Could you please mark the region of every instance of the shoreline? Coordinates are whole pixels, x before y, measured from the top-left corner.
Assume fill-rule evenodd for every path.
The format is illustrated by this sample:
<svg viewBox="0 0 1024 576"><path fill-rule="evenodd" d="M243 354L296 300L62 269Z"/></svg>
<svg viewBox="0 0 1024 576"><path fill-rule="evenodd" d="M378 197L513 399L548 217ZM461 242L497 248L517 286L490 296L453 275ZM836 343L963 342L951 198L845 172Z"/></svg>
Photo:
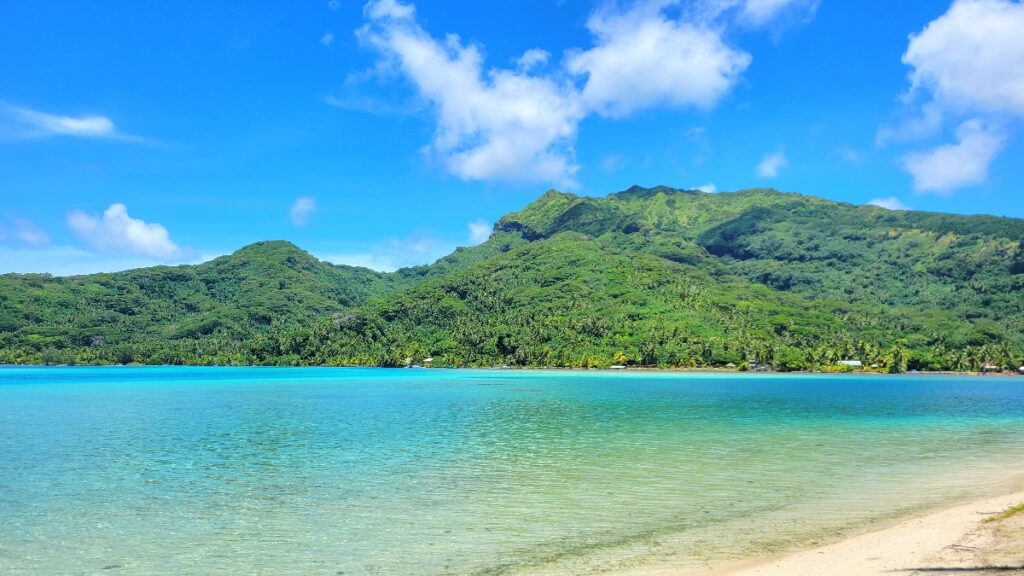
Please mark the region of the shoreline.
<svg viewBox="0 0 1024 576"><path fill-rule="evenodd" d="M1024 507L1024 473L1011 473L994 480L989 490L933 507L877 519L861 526L768 552L754 553L729 560L710 561L678 556L620 567L603 573L615 576L889 576L894 574L923 575L942 573L963 573L981 575L1024 574L1024 511L1018 510L1006 517L999 517L1011 508Z"/></svg>
<svg viewBox="0 0 1024 576"><path fill-rule="evenodd" d="M1024 574L1024 513L991 522L1009 508L1024 504L1024 475L1017 474L1000 483L997 494L960 502L943 508L895 519L810 548L798 548L782 554L752 558L724 565L701 573L707 576L806 576L825 574L849 576L877 576L896 573L917 574L960 572L976 574ZM682 574L655 569L644 573L666 576Z"/></svg>
<svg viewBox="0 0 1024 576"><path fill-rule="evenodd" d="M620 374L629 373L664 373L734 375L800 375L823 376L933 376L988 377L1024 377L1024 373L1013 371L985 372L927 371L912 371L893 373L867 370L829 371L796 370L792 371L760 370L739 370L731 368L702 367L698 368L638 366L632 366L625 369L522 366L494 367L427 367L419 366L403 367L311 365L285 366L254 364L221 365L215 364L16 364L0 363L0 368L227 368L260 368L277 369L290 368L313 369L375 369L400 371L407 370L448 371L453 370L507 372L555 372Z"/></svg>

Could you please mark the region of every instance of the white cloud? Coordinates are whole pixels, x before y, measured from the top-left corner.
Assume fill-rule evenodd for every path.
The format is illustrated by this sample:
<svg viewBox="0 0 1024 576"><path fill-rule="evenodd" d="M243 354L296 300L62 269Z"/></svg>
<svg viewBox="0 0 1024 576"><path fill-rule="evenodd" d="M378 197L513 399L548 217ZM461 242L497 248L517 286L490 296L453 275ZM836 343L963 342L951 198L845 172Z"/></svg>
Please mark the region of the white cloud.
<svg viewBox="0 0 1024 576"><path fill-rule="evenodd" d="M908 141L934 136L949 122L962 122L958 131L958 143L939 146L930 151L907 154L902 164L913 177L916 191L948 194L958 188L980 184L986 180L989 165L1008 137L1012 118L1024 118L1024 43L1020 39L1020 31L1024 29L1024 3L1008 0L956 0L944 14L929 23L918 34L912 34L902 61L911 68L908 92L902 96L906 118L894 126L882 126L878 132L877 143L881 145L896 141Z"/></svg>
<svg viewBox="0 0 1024 576"><path fill-rule="evenodd" d="M533 72L550 58L550 53L537 47L527 51L516 62L515 69L485 68L482 50L451 33L442 40L430 36L415 20L415 6L395 0L370 0L363 9L368 22L355 33L363 45L377 50L383 58L373 69L376 77L383 72L400 73L432 107L437 117L435 136L426 150L449 173L466 180L519 180L548 182L573 188L578 167L573 149L580 121L593 114L619 118L652 107L677 107L712 108L733 88L751 61L750 55L725 43L721 26L687 12L670 18L666 10L681 3L675 0L642 0L623 10L609 8L593 13L587 24L595 39L590 50L571 52L562 69L540 74Z"/></svg>
<svg viewBox="0 0 1024 576"><path fill-rule="evenodd" d="M707 193L715 193L718 191L717 186L713 183L708 183L697 187L694 189Z"/></svg>
<svg viewBox="0 0 1024 576"><path fill-rule="evenodd" d="M521 71L526 72L538 66L546 65L551 55L548 51L538 48L534 48L528 50L516 60L517 68Z"/></svg>
<svg viewBox="0 0 1024 576"><path fill-rule="evenodd" d="M762 159L757 168L757 174L763 178L774 178L778 176L779 170L788 165L788 160L782 148L776 151L765 155Z"/></svg>
<svg viewBox="0 0 1024 576"><path fill-rule="evenodd" d="M595 12L586 24L595 38L595 48L569 55L565 66L571 74L588 76L581 93L587 108L605 116L620 117L655 106L711 108L732 88L751 61L751 56L745 52L729 47L724 41L719 30L704 22L669 18L664 11L673 2L638 2L625 12L608 9Z"/></svg>
<svg viewBox="0 0 1024 576"><path fill-rule="evenodd" d="M918 109L914 109L904 113L905 117L895 124L883 124L879 129L876 135L875 142L876 146L881 147L894 143L914 141L929 137L941 130L944 120L944 113L941 107L934 102L929 102Z"/></svg>
<svg viewBox="0 0 1024 576"><path fill-rule="evenodd" d="M941 145L927 152L917 152L906 155L903 159L904 168L913 176L915 190L924 193L931 192L948 196L954 189L982 184L987 178L989 164L1004 145L1006 137L999 130L986 126L978 118L962 123L957 131L958 144Z"/></svg>
<svg viewBox="0 0 1024 576"><path fill-rule="evenodd" d="M911 207L905 204L899 199L891 195L890 197L878 198L873 199L867 204L888 209L889 210L911 210Z"/></svg>
<svg viewBox="0 0 1024 576"><path fill-rule="evenodd" d="M510 70L494 69L484 73L482 55L477 47L463 44L457 36L449 35L442 43L432 38L411 19L415 9L392 0L368 3L364 11L372 20L357 33L362 42L377 49L408 77L422 96L432 104L437 114L437 131L429 149L450 173L467 180L540 180L571 186L577 168L571 147L583 112L571 86L548 78Z"/></svg>
<svg viewBox="0 0 1024 576"><path fill-rule="evenodd" d="M411 20L415 15L415 7L410 4L405 4L397 0L372 0L364 6L364 15L373 20L389 19L394 20Z"/></svg>
<svg viewBox="0 0 1024 576"><path fill-rule="evenodd" d="M805 20L815 13L819 4L819 0L745 0L740 12L740 19L745 23L755 26L764 26L785 15L793 15Z"/></svg>
<svg viewBox="0 0 1024 576"><path fill-rule="evenodd" d="M162 225L130 217L125 204L115 203L110 206L98 217L79 210L72 211L67 218L68 226L77 237L88 245L102 252L140 255L165 260L173 259L182 255L182 250L172 241L168 232Z"/></svg>
<svg viewBox="0 0 1024 576"><path fill-rule="evenodd" d="M56 115L0 103L0 139L20 140L60 136L100 139L112 139L145 142L145 139L125 134L118 131L113 121L106 117L98 115L70 116Z"/></svg>
<svg viewBox="0 0 1024 576"><path fill-rule="evenodd" d="M326 47L330 47L333 43L335 39L333 33L327 32L320 38L320 43Z"/></svg>
<svg viewBox="0 0 1024 576"><path fill-rule="evenodd" d="M15 114L26 124L34 126L45 132L55 134L86 137L109 137L115 133L115 126L111 120L102 116L94 116L74 117L53 115L26 109L15 109Z"/></svg>
<svg viewBox="0 0 1024 576"><path fill-rule="evenodd" d="M479 219L474 221L467 223L469 233L468 240L469 244L474 246L485 242L490 236L493 227L491 223L483 219Z"/></svg>
<svg viewBox="0 0 1024 576"><path fill-rule="evenodd" d="M1005 0L957 0L946 13L930 23L920 33L911 36L908 48L901 61L914 68L910 75L910 97L924 92L946 109L965 110L969 113L984 111L1007 113L1024 116L1024 44L1021 40L1021 32L1024 28L1024 3Z"/></svg>
<svg viewBox="0 0 1024 576"><path fill-rule="evenodd" d="M0 243L13 243L25 245L34 248L39 248L49 245L50 239L47 233L31 221L23 218L14 218L5 224L0 224Z"/></svg>
<svg viewBox="0 0 1024 576"><path fill-rule="evenodd" d="M314 198L307 196L303 196L296 199L289 210L289 215L291 220L294 225L300 227L305 226L309 219L316 210L317 204Z"/></svg>
<svg viewBox="0 0 1024 576"><path fill-rule="evenodd" d="M317 255L321 260L344 265L364 267L383 272L390 272L401 268L432 263L454 250L455 246L451 243L428 235L416 234L404 239L393 238L385 242L371 246L368 250L340 253Z"/></svg>

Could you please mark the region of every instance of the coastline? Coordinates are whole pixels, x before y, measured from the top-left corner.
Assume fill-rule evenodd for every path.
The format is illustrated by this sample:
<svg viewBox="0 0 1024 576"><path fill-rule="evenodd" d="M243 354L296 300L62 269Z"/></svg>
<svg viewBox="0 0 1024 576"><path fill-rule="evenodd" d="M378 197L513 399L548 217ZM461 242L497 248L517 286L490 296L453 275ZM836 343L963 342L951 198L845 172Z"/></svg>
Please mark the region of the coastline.
<svg viewBox="0 0 1024 576"><path fill-rule="evenodd" d="M498 372L561 372L586 374L601 373L615 374L640 373L729 375L799 375L822 376L923 376L928 377L945 376L968 377L1013 377L1024 378L1024 373L1007 370L995 372L949 371L912 371L893 373L869 370L831 371L799 370L786 371L778 370L742 370L720 367L677 367L631 366L626 369L558 367L552 366L485 366L481 367L465 366L424 367L420 366L388 367L365 365L297 365L235 364L143 364L139 363L121 364L44 364L0 363L0 368L257 368L280 369L289 368L312 369L378 369L391 371L424 370L439 372L452 370Z"/></svg>
<svg viewBox="0 0 1024 576"><path fill-rule="evenodd" d="M749 559L705 572L706 576L795 576L829 574L840 574L844 576L872 576L897 573L914 574L942 573L1003 574L1024 574L1024 514L1017 514L1008 518L996 520L999 515L1010 508L1024 503L1024 476L1019 474L1000 484L999 493L885 523L812 548L798 549L781 555ZM668 576L669 572L646 572Z"/></svg>
<svg viewBox="0 0 1024 576"><path fill-rule="evenodd" d="M936 573L964 573L981 575L1024 574L1024 512L1018 512L1005 518L1000 517L1006 510L1024 505L1024 473L1016 473L996 482L987 494L873 522L851 531L817 539L808 545L795 544L788 548L729 561L705 563L702 568L678 559L639 564L610 571L613 576L889 576L895 574L923 575Z"/></svg>

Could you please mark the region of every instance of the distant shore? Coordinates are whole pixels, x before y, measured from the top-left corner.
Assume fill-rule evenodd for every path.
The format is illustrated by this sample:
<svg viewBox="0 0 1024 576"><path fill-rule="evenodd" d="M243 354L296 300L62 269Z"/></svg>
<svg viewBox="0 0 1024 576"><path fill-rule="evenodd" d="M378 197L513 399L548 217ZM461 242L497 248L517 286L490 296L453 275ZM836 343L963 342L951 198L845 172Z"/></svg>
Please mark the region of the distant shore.
<svg viewBox="0 0 1024 576"><path fill-rule="evenodd" d="M868 375L879 376L979 376L1024 377L1024 373L1007 370L990 372L968 371L930 371L916 370L893 373L870 370L827 371L799 370L786 371L776 370L742 370L724 367L677 367L631 366L619 369L604 367L583 368L573 367L538 366L488 366L476 367L462 366L456 367L442 366L426 367L417 365L400 367L312 365L286 366L255 364L143 364L139 363L121 364L0 364L2 368L64 368L87 367L140 367L225 368L349 368L357 369L378 368L389 370L401 370L414 369L439 371L444 370L519 371L552 371L590 373L594 372L617 373L642 372L661 373L726 374L778 374L830 376Z"/></svg>

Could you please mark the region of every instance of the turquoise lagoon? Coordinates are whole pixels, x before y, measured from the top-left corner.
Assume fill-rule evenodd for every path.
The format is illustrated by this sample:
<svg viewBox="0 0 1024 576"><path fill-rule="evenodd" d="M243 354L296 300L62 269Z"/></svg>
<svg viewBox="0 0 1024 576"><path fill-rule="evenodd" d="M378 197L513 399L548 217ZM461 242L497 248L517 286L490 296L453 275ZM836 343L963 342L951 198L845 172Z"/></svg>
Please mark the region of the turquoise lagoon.
<svg viewBox="0 0 1024 576"><path fill-rule="evenodd" d="M691 569L833 536L888 518L992 491L1012 474L1024 470L1024 379L991 377L750 375L723 374L278 368L0 368L0 574L311 574L589 574L657 563Z"/></svg>

